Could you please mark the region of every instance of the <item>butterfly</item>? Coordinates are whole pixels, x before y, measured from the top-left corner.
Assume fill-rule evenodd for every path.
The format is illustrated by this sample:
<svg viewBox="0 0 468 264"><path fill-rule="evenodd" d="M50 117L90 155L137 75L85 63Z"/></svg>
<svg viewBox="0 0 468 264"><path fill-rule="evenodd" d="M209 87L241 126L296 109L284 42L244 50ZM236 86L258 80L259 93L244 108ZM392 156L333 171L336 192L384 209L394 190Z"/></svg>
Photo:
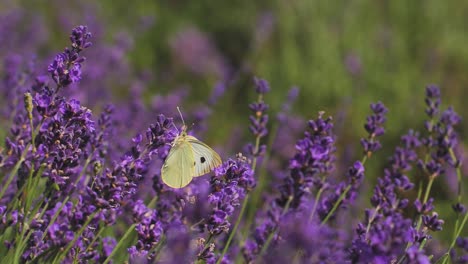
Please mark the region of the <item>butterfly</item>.
<svg viewBox="0 0 468 264"><path fill-rule="evenodd" d="M182 188L188 185L192 181L193 177L201 176L220 166L222 162L220 156L211 148L207 145L191 135L187 135L185 123L182 128L182 132L176 137L172 143L172 147L161 169L161 173L162 181L167 185L173 188Z"/></svg>

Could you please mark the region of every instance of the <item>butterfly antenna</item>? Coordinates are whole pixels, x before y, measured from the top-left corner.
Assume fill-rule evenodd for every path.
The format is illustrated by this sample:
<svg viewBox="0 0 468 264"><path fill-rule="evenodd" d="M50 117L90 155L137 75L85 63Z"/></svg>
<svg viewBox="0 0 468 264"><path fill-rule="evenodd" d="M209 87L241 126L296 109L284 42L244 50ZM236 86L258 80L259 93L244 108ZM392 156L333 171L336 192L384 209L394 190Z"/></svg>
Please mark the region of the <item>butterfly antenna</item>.
<svg viewBox="0 0 468 264"><path fill-rule="evenodd" d="M173 121L172 124L177 132L178 134L179 132L179 131L177 127Z"/></svg>
<svg viewBox="0 0 468 264"><path fill-rule="evenodd" d="M180 115L181 119L183 123L183 126L185 126L185 122L183 118L182 114L179 107L177 105L177 109Z"/></svg>

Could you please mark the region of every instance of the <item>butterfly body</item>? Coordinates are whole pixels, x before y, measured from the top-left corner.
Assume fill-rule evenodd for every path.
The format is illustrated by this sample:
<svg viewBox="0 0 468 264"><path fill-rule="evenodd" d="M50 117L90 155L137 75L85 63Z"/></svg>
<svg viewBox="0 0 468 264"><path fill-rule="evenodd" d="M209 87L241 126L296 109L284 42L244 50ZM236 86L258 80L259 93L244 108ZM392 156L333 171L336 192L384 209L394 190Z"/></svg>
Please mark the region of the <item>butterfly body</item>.
<svg viewBox="0 0 468 264"><path fill-rule="evenodd" d="M193 178L206 174L222 163L220 156L212 149L210 147L193 136L187 135L185 126L184 126L180 135L175 138L172 144L172 147L162 167L161 172L162 179L164 183L173 188L182 188L189 184Z"/></svg>

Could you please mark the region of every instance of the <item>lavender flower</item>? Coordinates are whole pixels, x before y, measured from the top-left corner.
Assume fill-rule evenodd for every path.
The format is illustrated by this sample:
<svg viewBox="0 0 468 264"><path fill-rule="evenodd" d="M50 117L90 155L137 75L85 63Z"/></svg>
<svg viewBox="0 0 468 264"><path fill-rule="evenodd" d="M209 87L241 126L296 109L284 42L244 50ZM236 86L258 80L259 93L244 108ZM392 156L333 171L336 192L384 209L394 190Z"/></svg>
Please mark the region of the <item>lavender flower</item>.
<svg viewBox="0 0 468 264"><path fill-rule="evenodd" d="M457 249L453 248L450 252L450 256L451 260L453 263L462 264L468 263L468 237L457 237L456 241L456 245L458 249L458 252L462 252L463 255L460 255L460 253L457 254Z"/></svg>
<svg viewBox="0 0 468 264"><path fill-rule="evenodd" d="M236 159L230 159L222 164L221 166L215 169L215 174L210 180L210 185L211 191L208 200L212 204L213 208L212 212L203 227L210 235L210 237L217 236L224 232L226 233L229 231L230 227L229 217L234 214L236 207L240 207L240 201L244 198L247 193L255 187L255 181L251 167L246 158L239 154ZM213 256L210 252L211 245L205 245L197 257L207 261L213 257Z"/></svg>
<svg viewBox="0 0 468 264"><path fill-rule="evenodd" d="M300 205L304 205L305 196L309 193L312 187L319 188L326 184L320 176L329 173L333 168L332 163L334 159L333 153L335 149L333 145L334 139L331 130L333 126L331 122L331 118L323 119L323 111L316 120L312 120L308 122L310 130L305 133L305 137L297 142L296 147L296 153L294 158L289 161L290 173L287 177L283 179L283 183L279 186L280 196L272 202L268 211L255 231L253 235L253 239L247 241L243 251L244 259L249 262L253 261L262 251L264 247L268 247L270 242L276 242L279 225L284 215L290 210L299 209Z"/></svg>
<svg viewBox="0 0 468 264"><path fill-rule="evenodd" d="M267 125L268 121L268 115L264 114L268 110L268 106L263 100L263 96L270 90L269 85L267 81L260 79L255 78L254 80L257 94L258 94L258 98L257 102L252 103L248 106L254 115L249 116L250 124L249 128L250 132L254 135L258 142L260 142L260 139L266 136L268 133ZM264 155L266 149L266 145L258 145L248 144L246 147L247 151L252 157L256 157Z"/></svg>
<svg viewBox="0 0 468 264"><path fill-rule="evenodd" d="M134 205L134 221L136 224L135 229L137 233L137 241L136 245L129 248L130 257L133 258L136 256L145 257L149 260L154 259L155 255L155 250L163 234L163 230L162 225L158 218L156 210L146 208L146 207L140 199Z"/></svg>
<svg viewBox="0 0 468 264"><path fill-rule="evenodd" d="M276 200L279 206L284 207L287 203L292 208L298 208L302 201L302 197L309 192L312 187L321 188L326 182L319 176L328 174L333 168L333 162L335 158L333 154L335 152L334 141L334 137L332 131L333 126L331 117L324 119L322 111L316 120L308 121L310 131L305 132L305 137L297 142L296 147L296 153L293 159L289 161L290 174L279 187L281 193L280 197Z"/></svg>
<svg viewBox="0 0 468 264"><path fill-rule="evenodd" d="M48 71L51 75L53 80L56 82L59 87L66 86L72 83L78 82L81 78L81 64L85 59L84 57L80 57L80 52L86 48L91 47L91 42L88 41L92 34L88 32L86 26L77 26L72 32L70 39L72 42L72 48L70 49L66 48L64 52L57 55L52 63L48 66Z"/></svg>
<svg viewBox="0 0 468 264"><path fill-rule="evenodd" d="M344 238L344 234L337 229L324 225L320 225L317 223L309 223L303 220L309 216L299 213L292 214L282 218L279 229L281 229L280 238L272 248L263 258L265 262L272 263L286 263L292 260L302 263L343 263L347 261L346 257L346 248L343 242ZM290 241L294 241L292 244Z"/></svg>
<svg viewBox="0 0 468 264"><path fill-rule="evenodd" d="M390 167L384 170L384 177L378 179L377 185L374 189L374 193L371 199L371 203L375 208L365 210L365 218L363 222L358 225L349 257L356 263L365 262L382 261L387 262L398 258L407 243L413 241L412 235L413 231L410 220L405 218L401 215L400 210L406 207L409 202L405 199L399 199L396 193L397 190L406 190L411 189L413 185L404 173L412 168L411 166L417 158L415 148L421 144L417 134L413 131L408 131L410 132L401 138L402 146L396 148L394 155L390 159Z"/></svg>
<svg viewBox="0 0 468 264"><path fill-rule="evenodd" d="M361 139L361 145L363 146L365 155L370 156L374 152L381 148L381 145L379 141L375 140L376 137L383 135L385 131L382 125L386 120L385 114L389 111L381 102L375 104L371 104L370 108L371 108L374 114L367 118L367 122L364 127L369 134L369 137L366 139Z"/></svg>
<svg viewBox="0 0 468 264"><path fill-rule="evenodd" d="M363 180L364 176L364 167L361 162L357 161L348 169L348 172L346 174L346 182L341 182L335 189L335 191L326 196L321 200L320 204L317 209L318 214L321 221L327 220L327 217L334 217L335 213L331 211L337 202L339 206L344 206L352 203L356 199L358 190ZM341 201L340 198L344 193L345 195ZM328 215L333 214L330 216Z"/></svg>
<svg viewBox="0 0 468 264"><path fill-rule="evenodd" d="M255 187L255 181L253 177L253 173L245 157L239 155L236 160L230 159L222 164L223 165L215 169L215 176L211 178L210 182L211 192L208 198L213 207L213 212L205 226L209 233L213 235L218 235L223 232L228 232L230 225L228 219L234 212L235 208L239 206L241 201L249 191Z"/></svg>
<svg viewBox="0 0 468 264"><path fill-rule="evenodd" d="M438 231L442 230L442 226L444 222L443 220L439 219L438 218L438 214L435 212L433 212L432 216L423 215L422 218L423 224L429 229L433 231Z"/></svg>
<svg viewBox="0 0 468 264"><path fill-rule="evenodd" d="M175 138L176 134L172 119L168 119L161 115L159 115L156 123L148 128L146 135L148 142L146 148L142 149L141 145L142 141L142 135L138 135L133 139L134 145L122 158L120 162L115 165L113 169L107 169L100 175L95 178L92 187L87 187L87 192L94 199L97 206L104 208L117 208L136 193L137 189L137 183L142 180L143 175L147 173L147 164L149 161L149 155L154 152L158 154L161 148L167 156L165 147Z"/></svg>

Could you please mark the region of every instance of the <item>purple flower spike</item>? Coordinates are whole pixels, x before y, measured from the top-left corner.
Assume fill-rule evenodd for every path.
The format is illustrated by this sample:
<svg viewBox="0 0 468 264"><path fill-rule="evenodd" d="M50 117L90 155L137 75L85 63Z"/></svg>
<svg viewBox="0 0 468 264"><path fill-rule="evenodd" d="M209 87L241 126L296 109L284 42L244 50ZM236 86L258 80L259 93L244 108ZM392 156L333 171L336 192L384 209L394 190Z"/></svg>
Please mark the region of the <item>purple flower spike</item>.
<svg viewBox="0 0 468 264"><path fill-rule="evenodd" d="M361 139L361 145L363 146L365 155L370 156L374 152L381 148L381 144L376 138L383 135L385 132L383 125L386 120L386 114L388 110L381 102L377 102L379 103L369 105L372 111L374 111L372 115L367 117L367 121L364 127L369 134L368 138L364 139Z"/></svg>
<svg viewBox="0 0 468 264"><path fill-rule="evenodd" d="M161 221L159 219L157 210L147 208L145 204L141 200L137 200L133 207L133 217L136 224L135 228L137 235L137 240L136 245L129 248L128 250L130 254L131 258L138 258L144 255L149 261L155 257L153 249L157 246L164 232ZM148 254L149 252L153 252L149 255Z"/></svg>
<svg viewBox="0 0 468 264"><path fill-rule="evenodd" d="M466 252L468 252L468 237L458 237L456 240L456 245L460 248L464 250Z"/></svg>
<svg viewBox="0 0 468 264"><path fill-rule="evenodd" d="M269 119L268 115L265 113L268 109L268 105L263 101L263 95L269 91L269 87L267 82L265 80L254 78L254 80L256 87L256 91L258 94L258 98L256 102L250 104L249 107L253 114L249 118L250 122L249 129L250 131L255 137L258 140L264 137L268 134L267 126ZM265 145L259 145L257 150L253 144L247 144L244 148L249 155L253 157L257 157L261 156L265 153L266 147Z"/></svg>
<svg viewBox="0 0 468 264"><path fill-rule="evenodd" d="M424 251L419 249L419 246L412 245L406 252L406 256L409 264L429 264L431 263L429 258L424 252Z"/></svg>
<svg viewBox="0 0 468 264"><path fill-rule="evenodd" d="M438 218L438 215L435 211L434 213L433 211L432 216L423 215L422 217L423 223L426 227L433 231L440 231L442 230L442 226L444 223L444 221L443 220Z"/></svg>
<svg viewBox="0 0 468 264"><path fill-rule="evenodd" d="M254 80L256 88L256 92L259 94L264 94L269 92L270 88L270 87L267 81L263 79L254 78Z"/></svg>
<svg viewBox="0 0 468 264"><path fill-rule="evenodd" d="M441 100L440 97L440 88L435 85L430 85L426 87L426 97L425 101L427 106L426 111L427 115L431 118L435 117L439 112L439 108Z"/></svg>
<svg viewBox="0 0 468 264"><path fill-rule="evenodd" d="M466 211L466 207L462 204L460 203L456 203L456 204L452 206L453 210L457 213L461 214L465 214L467 210Z"/></svg>
<svg viewBox="0 0 468 264"><path fill-rule="evenodd" d="M424 204L422 204L419 199L415 200L414 204L416 209L419 214L427 214L433 210L434 208L433 204L434 199L432 197Z"/></svg>
<svg viewBox="0 0 468 264"><path fill-rule="evenodd" d="M255 187L255 181L251 167L246 158L239 154L236 159L229 159L220 166L215 169L215 175L210 178L210 192L208 199L213 208L206 222L200 225L200 229L209 231L210 236L217 236L223 233L227 233L230 229L231 224L228 219L234 214L236 208L240 206L242 200L246 195L250 191ZM202 240L198 255L198 260L203 260L207 263L216 263L216 258L213 251L215 246L213 243L208 245Z"/></svg>
<svg viewBox="0 0 468 264"><path fill-rule="evenodd" d="M255 187L255 180L250 166L244 157L238 156L236 160L230 159L224 163L219 167L215 169L215 175L210 179L211 193L208 198L210 202L214 207L212 214L208 221L204 226L212 235L219 235L220 233L229 231L230 225L228 219L234 212L235 208L239 206L241 201L247 193Z"/></svg>
<svg viewBox="0 0 468 264"><path fill-rule="evenodd" d="M322 111L316 119L308 122L310 130L305 133L305 137L297 142L296 147L296 153L293 159L289 161L290 176L284 179L284 183L278 186L282 196L276 200L280 206L284 206L291 198L290 207L295 209L300 205L302 196L307 193L313 187L319 188L324 184L320 175L328 173L333 170L333 162L335 158L333 153L335 152L334 141L334 136L332 132L333 125L331 117L324 119Z"/></svg>
<svg viewBox="0 0 468 264"><path fill-rule="evenodd" d="M87 31L87 27L83 26L78 26L72 30L72 33L70 39L72 43L71 49L67 48L66 47L65 51L57 55L52 63L48 67L48 71L51 75L52 79L56 82L59 87L63 87L81 80L81 64L85 59L84 57L80 57L80 52L91 45L91 42L87 41L91 38L91 33Z"/></svg>
<svg viewBox="0 0 468 264"><path fill-rule="evenodd" d="M78 51L80 51L87 48L91 46L93 44L88 40L90 39L92 35L91 34L88 30L86 26L84 26L80 25L72 30L72 35L71 33L70 39L72 43L72 47L76 49Z"/></svg>

